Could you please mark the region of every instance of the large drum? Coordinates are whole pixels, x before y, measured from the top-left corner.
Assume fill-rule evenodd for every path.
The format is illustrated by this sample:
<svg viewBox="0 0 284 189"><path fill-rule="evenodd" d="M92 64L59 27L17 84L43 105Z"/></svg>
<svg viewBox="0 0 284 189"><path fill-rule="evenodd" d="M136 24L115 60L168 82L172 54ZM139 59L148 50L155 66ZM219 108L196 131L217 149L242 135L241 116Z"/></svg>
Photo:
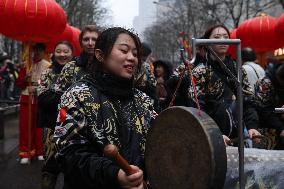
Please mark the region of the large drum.
<svg viewBox="0 0 284 189"><path fill-rule="evenodd" d="M223 188L225 180L227 165L227 160L226 151L221 132L214 121L207 114L202 111L200 116L197 109L188 107L172 107L162 112L154 121L147 138L145 159L146 161L146 171L152 189L219 189Z"/></svg>

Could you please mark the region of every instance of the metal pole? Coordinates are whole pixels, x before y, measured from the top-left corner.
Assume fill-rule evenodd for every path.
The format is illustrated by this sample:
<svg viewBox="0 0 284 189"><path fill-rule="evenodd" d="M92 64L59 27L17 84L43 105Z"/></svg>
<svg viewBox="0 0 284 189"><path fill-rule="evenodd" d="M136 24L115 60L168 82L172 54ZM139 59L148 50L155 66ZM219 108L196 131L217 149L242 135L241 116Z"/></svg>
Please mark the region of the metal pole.
<svg viewBox="0 0 284 189"><path fill-rule="evenodd" d="M196 40L198 39L192 38L192 59L190 60L190 64L193 64L195 62L196 58Z"/></svg>
<svg viewBox="0 0 284 189"><path fill-rule="evenodd" d="M241 61L241 40L239 39L198 39L192 38L192 58L190 61L191 65L195 62L196 58L196 46L199 45L221 44L225 44L230 45L228 44L236 45L237 47L237 81L238 85L237 92L237 102L238 120L238 124L239 144L238 148L239 156L239 179L240 189L244 189L245 188L244 169L244 144L243 139L244 141L243 134L243 106L242 81L242 77L241 66L242 68Z"/></svg>
<svg viewBox="0 0 284 189"><path fill-rule="evenodd" d="M4 139L4 127L5 123L4 114L5 109L1 108L0 109L0 140Z"/></svg>
<svg viewBox="0 0 284 189"><path fill-rule="evenodd" d="M239 143L238 149L239 153L239 179L240 189L244 189L245 188L244 175L244 154L243 129L243 105L242 86L242 77L241 66L242 68L241 61L241 44L238 44L237 47L237 76L239 83L237 91L237 105L238 119L238 123Z"/></svg>

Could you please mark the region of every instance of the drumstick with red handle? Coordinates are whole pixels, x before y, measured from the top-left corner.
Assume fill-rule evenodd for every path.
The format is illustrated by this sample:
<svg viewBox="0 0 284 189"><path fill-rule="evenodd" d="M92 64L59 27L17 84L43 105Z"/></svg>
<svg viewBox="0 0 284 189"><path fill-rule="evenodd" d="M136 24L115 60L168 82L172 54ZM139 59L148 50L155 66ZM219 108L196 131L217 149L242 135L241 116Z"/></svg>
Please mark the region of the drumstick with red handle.
<svg viewBox="0 0 284 189"><path fill-rule="evenodd" d="M133 169L125 159L120 155L116 146L111 144L108 144L108 145L104 147L104 155L109 158L115 160L115 161L118 165L126 174L127 175L131 175L136 173L137 171ZM146 183L144 180L143 183L144 189L146 189L148 188Z"/></svg>
<svg viewBox="0 0 284 189"><path fill-rule="evenodd" d="M115 160L115 161L118 165L127 175L131 175L136 173L137 171L131 168L131 167L127 161L120 155L116 146L111 144L105 146L104 151L104 155L109 158Z"/></svg>

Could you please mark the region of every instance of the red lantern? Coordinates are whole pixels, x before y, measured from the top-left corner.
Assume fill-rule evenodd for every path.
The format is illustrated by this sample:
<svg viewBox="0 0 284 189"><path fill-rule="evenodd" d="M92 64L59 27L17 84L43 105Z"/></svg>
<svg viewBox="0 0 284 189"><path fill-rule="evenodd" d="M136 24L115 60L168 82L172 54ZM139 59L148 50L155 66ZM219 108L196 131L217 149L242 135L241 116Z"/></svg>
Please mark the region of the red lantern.
<svg viewBox="0 0 284 189"><path fill-rule="evenodd" d="M234 59L236 59L236 49L235 45L230 45L228 51L228 55L229 55ZM236 33L237 29L234 29L230 31L230 39L236 39L237 37L236 38Z"/></svg>
<svg viewBox="0 0 284 189"><path fill-rule="evenodd" d="M237 30L238 29L234 29L230 31L230 39L237 39L237 32L236 34Z"/></svg>
<svg viewBox="0 0 284 189"><path fill-rule="evenodd" d="M253 48L256 52L265 52L273 50L279 47L279 44L276 43L277 39L275 33L276 18L270 16L264 15L262 15L248 20L244 22L238 27L237 32L237 37L241 39L242 43L242 47L249 47Z"/></svg>
<svg viewBox="0 0 284 189"><path fill-rule="evenodd" d="M284 14L282 14L277 20L275 27L275 31L277 40L279 42L279 46L281 47L284 46Z"/></svg>
<svg viewBox="0 0 284 189"><path fill-rule="evenodd" d="M66 16L64 10L53 0L30 0L26 1L8 0L0 0L0 26L1 24L0 32L7 36L17 40L25 41L40 42L47 42L53 37L62 33L66 25Z"/></svg>
<svg viewBox="0 0 284 189"><path fill-rule="evenodd" d="M276 33L282 34L283 36L284 32L284 12L277 20L277 22L275 26L275 29Z"/></svg>
<svg viewBox="0 0 284 189"><path fill-rule="evenodd" d="M54 50L56 44L61 41L69 41L72 45L73 39L73 31L70 25L68 24L66 24L66 26L64 30L61 34L56 36L53 38L52 38L50 42L46 43L47 48L47 52L52 53Z"/></svg>
<svg viewBox="0 0 284 189"><path fill-rule="evenodd" d="M76 56L80 55L81 49L79 40L79 36L81 32L79 29L71 26L73 33L72 44L74 48L74 55L76 55Z"/></svg>
<svg viewBox="0 0 284 189"><path fill-rule="evenodd" d="M14 15L13 15L14 1L2 0L0 0L0 33L4 34L4 35L9 37L13 36L11 31L9 30L14 26L14 22L7 20L13 20Z"/></svg>

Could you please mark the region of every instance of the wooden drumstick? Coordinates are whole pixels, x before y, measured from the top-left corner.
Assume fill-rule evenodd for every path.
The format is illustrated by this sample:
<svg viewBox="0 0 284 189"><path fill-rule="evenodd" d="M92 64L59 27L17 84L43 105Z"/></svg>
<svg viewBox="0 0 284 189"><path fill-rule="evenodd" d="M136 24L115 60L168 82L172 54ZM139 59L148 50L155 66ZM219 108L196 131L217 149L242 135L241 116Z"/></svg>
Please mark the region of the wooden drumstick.
<svg viewBox="0 0 284 189"><path fill-rule="evenodd" d="M120 155L116 146L111 144L110 144L104 147L104 155L109 158L115 160L115 161L118 165L126 174L127 175L131 175L136 173L138 171L133 170L127 161ZM148 189L148 187L145 181L143 181L143 183L144 189Z"/></svg>
<svg viewBox="0 0 284 189"><path fill-rule="evenodd" d="M127 161L120 155L116 146L111 144L110 144L106 146L105 145L104 151L104 155L109 158L115 160L115 161L118 165L127 175L131 175L136 173L138 171L133 170Z"/></svg>

